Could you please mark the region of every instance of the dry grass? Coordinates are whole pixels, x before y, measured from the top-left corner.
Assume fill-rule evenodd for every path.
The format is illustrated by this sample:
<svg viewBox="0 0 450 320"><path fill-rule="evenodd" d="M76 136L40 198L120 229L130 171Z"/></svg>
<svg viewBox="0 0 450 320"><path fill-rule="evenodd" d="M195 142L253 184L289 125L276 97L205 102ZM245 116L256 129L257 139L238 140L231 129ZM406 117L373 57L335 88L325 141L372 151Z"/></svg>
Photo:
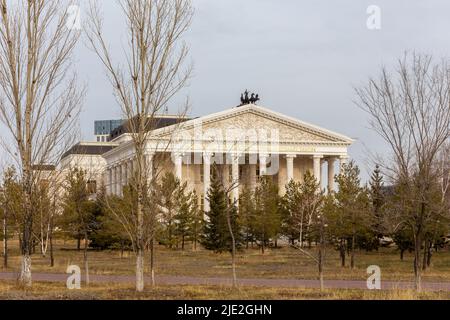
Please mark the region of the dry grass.
<svg viewBox="0 0 450 320"><path fill-rule="evenodd" d="M247 250L238 254L238 278L263 278L274 279L279 278L316 279L317 275L316 267L313 262L293 249L284 247L285 248L268 250L263 256L258 249ZM412 260L412 254L405 254L405 261L400 261L398 252L393 248L384 248L377 252L358 252L356 256L356 267L353 271L349 267L341 268L338 253L331 248L327 252L325 274L325 279L363 280L367 278L366 270L367 266L375 264L381 267L383 280L392 280L397 281L413 279ZM217 254L205 250L191 251L170 250L159 246L156 251L156 273L160 275L207 277L229 277L231 272L229 253ZM91 274L133 274L135 260L133 254L127 251L122 259L119 251L89 251L90 268ZM67 266L73 264L82 265L83 257L82 251L76 251L74 242L66 243L58 242L55 251L55 267L49 268L49 257L44 258L38 254L33 255L32 272L65 273ZM450 255L448 251L441 251L433 255L432 266L423 275L423 281L450 281ZM10 244L11 250L9 271L18 271L20 266L20 259L17 242Z"/></svg>
<svg viewBox="0 0 450 320"><path fill-rule="evenodd" d="M374 299L381 300L446 300L450 299L450 292L426 292L419 294L409 290L375 291L353 290L326 290L322 292L318 290L310 289L278 288L244 287L237 289L220 286L160 286L153 288L148 288L142 293L136 293L133 287L129 285L109 284L96 284L80 290L67 290L63 284L51 283L34 283L31 290L24 290L17 287L13 282L0 283L0 299L10 299L23 300L40 299L63 300L148 300L200 300L246 300L250 299L263 300L269 299L276 300L296 300L303 299L326 300L370 300Z"/></svg>

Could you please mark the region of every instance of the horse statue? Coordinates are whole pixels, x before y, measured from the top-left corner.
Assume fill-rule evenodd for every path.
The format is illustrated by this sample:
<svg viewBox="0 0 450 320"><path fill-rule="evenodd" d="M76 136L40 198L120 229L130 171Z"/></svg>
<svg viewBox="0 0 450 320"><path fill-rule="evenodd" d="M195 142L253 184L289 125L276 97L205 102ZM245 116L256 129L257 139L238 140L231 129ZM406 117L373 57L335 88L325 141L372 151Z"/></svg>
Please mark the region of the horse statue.
<svg viewBox="0 0 450 320"><path fill-rule="evenodd" d="M260 100L259 95L254 93L253 92L249 98L249 93L247 89L243 94L242 93L240 98L241 102L241 106L244 105L250 104L254 104Z"/></svg>

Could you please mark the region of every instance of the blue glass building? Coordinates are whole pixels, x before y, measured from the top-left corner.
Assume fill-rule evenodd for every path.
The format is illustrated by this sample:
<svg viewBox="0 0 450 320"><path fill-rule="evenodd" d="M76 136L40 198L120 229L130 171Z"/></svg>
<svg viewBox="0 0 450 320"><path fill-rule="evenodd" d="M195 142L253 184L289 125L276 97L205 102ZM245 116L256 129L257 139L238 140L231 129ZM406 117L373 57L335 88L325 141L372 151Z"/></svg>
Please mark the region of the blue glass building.
<svg viewBox="0 0 450 320"><path fill-rule="evenodd" d="M112 132L113 131L122 125L124 121L122 120L98 120L100 121L95 121L94 126L95 135L97 140L97 142L106 142Z"/></svg>

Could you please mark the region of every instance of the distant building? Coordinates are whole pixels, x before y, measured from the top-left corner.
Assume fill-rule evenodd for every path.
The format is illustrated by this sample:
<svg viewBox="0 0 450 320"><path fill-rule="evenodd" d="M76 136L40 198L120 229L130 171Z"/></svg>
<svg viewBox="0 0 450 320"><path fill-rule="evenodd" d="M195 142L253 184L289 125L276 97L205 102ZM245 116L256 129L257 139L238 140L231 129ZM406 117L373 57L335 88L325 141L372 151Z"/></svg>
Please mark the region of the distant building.
<svg viewBox="0 0 450 320"><path fill-rule="evenodd" d="M95 130L95 135L97 143L98 142L105 142L109 141L110 136L113 131L119 127L124 123L124 120L102 120L98 121L95 121L94 125L95 127L94 132Z"/></svg>

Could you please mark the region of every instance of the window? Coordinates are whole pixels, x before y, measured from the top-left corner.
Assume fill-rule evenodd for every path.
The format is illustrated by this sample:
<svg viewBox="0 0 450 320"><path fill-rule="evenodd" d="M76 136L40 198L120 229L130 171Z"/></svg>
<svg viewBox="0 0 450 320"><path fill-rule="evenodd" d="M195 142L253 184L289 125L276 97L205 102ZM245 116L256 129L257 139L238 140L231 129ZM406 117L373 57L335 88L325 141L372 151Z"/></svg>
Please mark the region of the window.
<svg viewBox="0 0 450 320"><path fill-rule="evenodd" d="M87 183L87 190L89 194L93 194L97 193L97 184L95 180L89 180Z"/></svg>
<svg viewBox="0 0 450 320"><path fill-rule="evenodd" d="M204 207L205 197L203 193L200 198L200 208L202 211Z"/></svg>
<svg viewBox="0 0 450 320"><path fill-rule="evenodd" d="M203 184L204 180L204 171L203 164L200 168L200 180Z"/></svg>

